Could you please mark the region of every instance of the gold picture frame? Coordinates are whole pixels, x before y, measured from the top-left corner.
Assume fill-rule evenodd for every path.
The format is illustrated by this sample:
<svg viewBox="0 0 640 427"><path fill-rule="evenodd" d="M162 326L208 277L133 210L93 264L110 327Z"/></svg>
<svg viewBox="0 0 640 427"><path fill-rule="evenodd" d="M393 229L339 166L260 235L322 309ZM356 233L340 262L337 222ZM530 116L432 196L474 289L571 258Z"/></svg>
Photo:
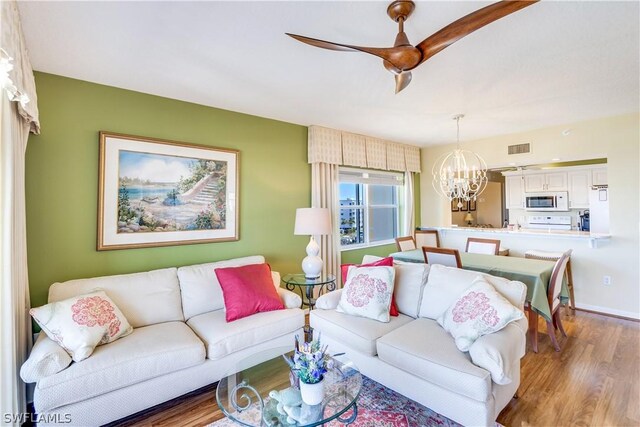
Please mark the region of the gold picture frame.
<svg viewBox="0 0 640 427"><path fill-rule="evenodd" d="M230 149L102 131L99 134L99 169L97 251L231 241L239 240L239 151Z"/></svg>

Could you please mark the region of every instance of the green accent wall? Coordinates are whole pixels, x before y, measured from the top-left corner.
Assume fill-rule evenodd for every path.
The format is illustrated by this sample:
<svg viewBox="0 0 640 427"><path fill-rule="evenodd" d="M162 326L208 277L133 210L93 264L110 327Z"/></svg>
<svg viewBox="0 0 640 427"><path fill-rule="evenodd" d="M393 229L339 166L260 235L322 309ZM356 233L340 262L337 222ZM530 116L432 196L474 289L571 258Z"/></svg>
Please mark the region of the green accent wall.
<svg viewBox="0 0 640 427"><path fill-rule="evenodd" d="M35 73L43 134L29 138L26 160L26 181L28 256L32 306L46 303L49 286L56 281L150 270L160 268L193 264L257 254L264 255L274 270L284 272L297 271L309 237L292 235L296 208L310 206L310 167L307 163L307 131L306 127L47 74ZM100 130L166 139L240 150L240 241L138 249L96 251L98 167L98 134Z"/></svg>
<svg viewBox="0 0 640 427"><path fill-rule="evenodd" d="M274 270L284 273L299 271L308 237L292 235L296 208L310 206L311 171L307 159L307 128L302 126L38 72L36 78L42 133L29 139L26 158L27 229L29 274L32 306L46 304L49 285L57 281L142 271L173 266L187 265L258 254L264 255ZM101 130L240 150L240 241L138 249L96 251L98 180L98 134ZM352 255L361 258L364 253L378 254L383 247L386 253L393 252L393 245L344 253L344 262L352 262ZM420 218L419 177L416 186L416 218Z"/></svg>

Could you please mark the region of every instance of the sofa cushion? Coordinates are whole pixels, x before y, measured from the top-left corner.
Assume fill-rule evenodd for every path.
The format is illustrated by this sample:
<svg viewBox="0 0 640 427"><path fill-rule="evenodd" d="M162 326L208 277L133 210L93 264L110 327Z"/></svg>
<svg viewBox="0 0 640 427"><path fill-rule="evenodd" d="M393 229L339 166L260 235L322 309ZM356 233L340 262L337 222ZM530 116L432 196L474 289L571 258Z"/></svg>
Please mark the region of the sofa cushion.
<svg viewBox="0 0 640 427"><path fill-rule="evenodd" d="M177 273L182 299L182 305L184 312L185 319L189 319L194 316L216 310L224 309L224 303L222 290L214 271L217 268L234 267L252 264L260 264L265 262L264 256L250 256L246 257L222 261L182 267L178 268Z"/></svg>
<svg viewBox="0 0 640 427"><path fill-rule="evenodd" d="M460 394L481 402L487 402L491 395L491 377L489 372L473 364L470 359L469 355L458 350L452 337L433 320L422 318L413 321L381 337L377 342L378 357L385 362L450 391Z"/></svg>
<svg viewBox="0 0 640 427"><path fill-rule="evenodd" d="M104 290L122 312L132 327L137 328L162 322L183 321L182 305L176 267L146 272L72 280L61 283L54 283L49 290L49 302L55 302L99 290Z"/></svg>
<svg viewBox="0 0 640 427"><path fill-rule="evenodd" d="M399 312L415 318L418 317L424 287L427 281L430 269L430 265L421 263L410 263L399 261L394 261L395 276L394 295L396 304ZM382 258L366 254L363 258L363 263L370 263L381 260Z"/></svg>
<svg viewBox="0 0 640 427"><path fill-rule="evenodd" d="M48 410L86 400L96 396L202 363L205 359L205 350L203 344L192 330L183 322L167 322L134 329L133 333L114 342L96 348L92 356L78 363L73 363L66 369L54 375L43 378L37 383L36 392L40 410Z"/></svg>
<svg viewBox="0 0 640 427"><path fill-rule="evenodd" d="M428 264L409 263L397 264L397 262L394 266L396 274L394 292L398 309L402 313L415 318L418 316L423 290L427 280L430 268Z"/></svg>
<svg viewBox="0 0 640 427"><path fill-rule="evenodd" d="M518 308L522 309L526 295L526 287L523 283L489 275L483 273L439 265L432 265L429 272L427 282L424 288L419 316L435 320L441 316L461 294L471 286L478 277L482 277L513 305Z"/></svg>
<svg viewBox="0 0 640 427"><path fill-rule="evenodd" d="M207 351L207 358L214 360L223 358L228 355L252 346L296 331L304 326L304 311L298 308L259 313L227 323L225 317L225 313L222 309L192 317L187 323L205 343Z"/></svg>
<svg viewBox="0 0 640 427"><path fill-rule="evenodd" d="M334 310L319 310L312 310L309 315L310 325L315 329L337 341L348 343L351 348L367 355L374 356L377 354L376 347L376 340L382 336L412 321L411 317L401 314L397 317L391 317L389 322L385 323L366 318L353 316L348 314L340 313Z"/></svg>

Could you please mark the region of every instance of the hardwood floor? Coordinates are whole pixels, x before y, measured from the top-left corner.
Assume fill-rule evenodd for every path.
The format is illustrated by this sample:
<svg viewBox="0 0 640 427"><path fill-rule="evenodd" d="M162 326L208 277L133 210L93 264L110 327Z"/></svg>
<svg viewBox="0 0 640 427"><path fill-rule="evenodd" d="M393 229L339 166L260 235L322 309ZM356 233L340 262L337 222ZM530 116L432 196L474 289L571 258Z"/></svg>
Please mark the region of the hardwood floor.
<svg viewBox="0 0 640 427"><path fill-rule="evenodd" d="M568 338L558 336L562 352L555 352L548 336L541 333L539 337L539 353L528 352L522 361L521 382L518 399L513 399L500 415L497 421L506 426L640 426L640 323L578 311L569 315L563 308L562 319ZM121 426L202 426L224 417L215 403L215 388L211 386L173 401L117 424ZM541 322L540 331L546 331L545 325Z"/></svg>
<svg viewBox="0 0 640 427"><path fill-rule="evenodd" d="M568 316L563 308L562 321L569 338L564 338L558 333L561 352L555 352L548 335L541 333L539 337L539 353L528 352L522 361L522 377L518 399L514 399L500 414L498 421L507 426L569 426L640 426L640 323L578 311ZM546 331L544 320L540 319L539 331Z"/></svg>

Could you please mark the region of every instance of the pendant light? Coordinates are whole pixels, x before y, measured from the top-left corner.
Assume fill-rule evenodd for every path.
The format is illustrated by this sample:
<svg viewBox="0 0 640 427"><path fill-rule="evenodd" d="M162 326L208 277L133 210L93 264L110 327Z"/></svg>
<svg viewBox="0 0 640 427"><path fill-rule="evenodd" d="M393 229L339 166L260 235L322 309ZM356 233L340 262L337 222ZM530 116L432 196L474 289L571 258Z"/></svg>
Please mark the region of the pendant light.
<svg viewBox="0 0 640 427"><path fill-rule="evenodd" d="M457 130L457 145L456 149L441 156L436 162L432 170L433 180L432 184L435 190L441 195L449 199L449 201L458 200L457 206L462 208L462 201L476 200L478 195L480 195L487 185L487 169L485 161L477 154L468 150L464 150L460 148L460 120L465 116L460 114L453 117L456 122Z"/></svg>

